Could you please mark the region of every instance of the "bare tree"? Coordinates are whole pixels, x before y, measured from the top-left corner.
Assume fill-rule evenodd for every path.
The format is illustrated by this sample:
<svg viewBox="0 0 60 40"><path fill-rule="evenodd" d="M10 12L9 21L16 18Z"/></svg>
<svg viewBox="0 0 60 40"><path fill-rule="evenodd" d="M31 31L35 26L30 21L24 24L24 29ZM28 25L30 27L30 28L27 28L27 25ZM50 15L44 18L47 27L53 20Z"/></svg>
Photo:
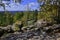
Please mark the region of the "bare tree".
<svg viewBox="0 0 60 40"><path fill-rule="evenodd" d="M5 4L1 2L3 1L1 0L0 1L0 7L1 5L4 9L5 11Z"/></svg>
<svg viewBox="0 0 60 40"><path fill-rule="evenodd" d="M5 3L2 3L3 0L0 0L0 6L2 6L4 10L5 11L6 11L5 7ZM20 0L14 0L15 3L20 3L22 1ZM7 4L10 8L9 3L7 3L6 2L6 6ZM9 0L5 0L7 1Z"/></svg>

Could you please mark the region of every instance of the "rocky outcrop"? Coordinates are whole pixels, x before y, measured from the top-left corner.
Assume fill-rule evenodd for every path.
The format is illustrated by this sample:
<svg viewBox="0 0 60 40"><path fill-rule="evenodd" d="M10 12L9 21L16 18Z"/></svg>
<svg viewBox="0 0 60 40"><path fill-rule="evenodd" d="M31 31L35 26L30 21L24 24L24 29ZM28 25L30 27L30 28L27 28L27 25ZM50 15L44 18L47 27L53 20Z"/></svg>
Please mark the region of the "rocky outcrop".
<svg viewBox="0 0 60 40"><path fill-rule="evenodd" d="M4 30L6 32L13 32L12 27L12 25L8 25L7 27L0 27L0 29Z"/></svg>
<svg viewBox="0 0 60 40"><path fill-rule="evenodd" d="M40 20L38 21L32 25L29 25L25 27L22 27L23 32L17 32L19 31L12 33L8 34L5 36L3 35L0 39L1 40L59 40L60 36L60 32L59 34L60 30L60 24L55 24L50 26L49 24L48 26L48 22L44 20ZM7 27L5 28L6 27L3 28L4 30L1 29L0 33L2 30L4 32L5 29L7 31L8 29L8 33L10 29L10 33L13 28L11 25L9 28L9 25L7 29Z"/></svg>
<svg viewBox="0 0 60 40"><path fill-rule="evenodd" d="M40 33L39 31L32 31L28 32L20 33L21 32L15 33L7 34L6 36L2 36L0 40L59 40L60 34L59 32L59 34L57 33L53 35L48 35L44 33ZM57 34L58 34L58 35L57 36Z"/></svg>

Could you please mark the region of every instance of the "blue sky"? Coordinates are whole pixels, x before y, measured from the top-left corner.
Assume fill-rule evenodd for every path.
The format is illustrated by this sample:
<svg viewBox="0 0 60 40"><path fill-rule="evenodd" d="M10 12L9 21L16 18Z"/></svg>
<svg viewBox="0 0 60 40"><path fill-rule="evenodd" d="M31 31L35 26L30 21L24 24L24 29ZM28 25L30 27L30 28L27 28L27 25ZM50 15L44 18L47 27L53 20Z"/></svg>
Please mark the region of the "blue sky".
<svg viewBox="0 0 60 40"><path fill-rule="evenodd" d="M5 5L6 11L22 11L33 10L37 10L35 9L39 10L39 5L37 1L38 0L22 0L22 2L20 3L15 3L10 1L9 7L8 5ZM3 7L1 5L0 7L0 11L4 11ZM6 2L5 0L4 3Z"/></svg>
<svg viewBox="0 0 60 40"><path fill-rule="evenodd" d="M22 4L25 4L33 2L36 3L38 1L36 0L22 0Z"/></svg>

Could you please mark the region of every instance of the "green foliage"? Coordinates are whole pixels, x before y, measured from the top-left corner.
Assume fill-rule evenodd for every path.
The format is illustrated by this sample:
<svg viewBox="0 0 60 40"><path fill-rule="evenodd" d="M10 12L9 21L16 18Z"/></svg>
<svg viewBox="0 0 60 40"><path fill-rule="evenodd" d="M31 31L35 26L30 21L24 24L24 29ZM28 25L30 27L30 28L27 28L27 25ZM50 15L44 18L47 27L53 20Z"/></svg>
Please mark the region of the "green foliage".
<svg viewBox="0 0 60 40"><path fill-rule="evenodd" d="M5 19L4 19L6 23L4 23L8 25L13 23L13 15L12 17L11 13L8 12L4 13L4 15Z"/></svg>
<svg viewBox="0 0 60 40"><path fill-rule="evenodd" d="M11 12L0 13L0 26L5 26L10 25L18 21L22 21L23 25L26 26L29 24L32 24L38 20L42 19L46 19L47 21L55 23L54 22L59 19L60 19L60 14L58 17L59 12L58 14L58 6L57 5L45 4L46 5L42 5L40 10L42 11L36 11L38 10L33 11L29 11L21 12L17 12L14 14L9 13Z"/></svg>
<svg viewBox="0 0 60 40"><path fill-rule="evenodd" d="M21 19L23 16L23 12L16 12L14 16L14 22L18 21L16 20L21 20Z"/></svg>
<svg viewBox="0 0 60 40"><path fill-rule="evenodd" d="M13 15L12 17L11 13L7 12L3 13L0 13L0 26L6 26L13 23Z"/></svg>
<svg viewBox="0 0 60 40"><path fill-rule="evenodd" d="M18 24L15 24L15 30L13 31L19 31L20 30Z"/></svg>
<svg viewBox="0 0 60 40"><path fill-rule="evenodd" d="M53 0L55 1L51 0L38 0L39 3L43 1L44 1L44 4L40 6L41 8L40 7L41 12L38 13L38 19L43 18L45 18L45 19L53 22L56 21L58 23L60 23L60 6L58 5L60 5L60 1L58 0ZM53 4L50 3L53 1ZM58 2L59 4L56 3ZM43 16L44 17L42 17L42 16Z"/></svg>
<svg viewBox="0 0 60 40"><path fill-rule="evenodd" d="M24 26L27 26L28 25L28 21L30 24L33 24L34 20L36 21L37 20L37 14L39 13L37 11L16 12L15 14L11 14L10 12L4 12L3 14L2 13L0 14L1 16L0 16L0 24L1 26L7 26L7 25L10 25L18 21L22 21ZM30 21L30 22L29 22Z"/></svg>
<svg viewBox="0 0 60 40"><path fill-rule="evenodd" d="M27 24L27 22L29 15L27 11L22 13L24 13L24 14L21 20L22 21L24 26L28 25Z"/></svg>
<svg viewBox="0 0 60 40"><path fill-rule="evenodd" d="M53 23L58 21L59 20L58 15L59 17L58 9L58 5L54 4L55 5L51 4L50 5L50 0L44 2L46 3L40 7L42 8L40 10L42 11L38 12L38 19L45 19L49 22L52 22Z"/></svg>

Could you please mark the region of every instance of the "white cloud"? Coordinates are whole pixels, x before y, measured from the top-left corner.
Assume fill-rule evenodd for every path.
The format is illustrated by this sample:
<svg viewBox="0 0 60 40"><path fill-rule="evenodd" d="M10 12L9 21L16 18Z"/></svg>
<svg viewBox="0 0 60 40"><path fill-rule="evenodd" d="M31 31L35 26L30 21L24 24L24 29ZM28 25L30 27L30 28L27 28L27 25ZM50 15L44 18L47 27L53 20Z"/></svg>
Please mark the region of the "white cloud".
<svg viewBox="0 0 60 40"><path fill-rule="evenodd" d="M10 3L9 6L6 6L6 10L9 11L27 11L28 9L27 3L26 5L25 5L17 3L18 4L14 3ZM31 8L31 10L39 9L38 8L38 3L32 2L30 3L29 4L29 8ZM3 10L4 10L4 9L0 7L0 11ZM32 9L32 7L33 7L33 8Z"/></svg>
<svg viewBox="0 0 60 40"><path fill-rule="evenodd" d="M39 4L34 2L30 3L29 2L29 6L31 10L38 10L39 6Z"/></svg>
<svg viewBox="0 0 60 40"><path fill-rule="evenodd" d="M7 5L6 10L11 11L20 11L27 10L27 6L25 5L21 5L23 4L17 5L18 4L14 5L16 4L10 4L11 7L8 6Z"/></svg>
<svg viewBox="0 0 60 40"><path fill-rule="evenodd" d="M28 4L30 5L28 6L37 6L38 4L39 3L32 2Z"/></svg>

